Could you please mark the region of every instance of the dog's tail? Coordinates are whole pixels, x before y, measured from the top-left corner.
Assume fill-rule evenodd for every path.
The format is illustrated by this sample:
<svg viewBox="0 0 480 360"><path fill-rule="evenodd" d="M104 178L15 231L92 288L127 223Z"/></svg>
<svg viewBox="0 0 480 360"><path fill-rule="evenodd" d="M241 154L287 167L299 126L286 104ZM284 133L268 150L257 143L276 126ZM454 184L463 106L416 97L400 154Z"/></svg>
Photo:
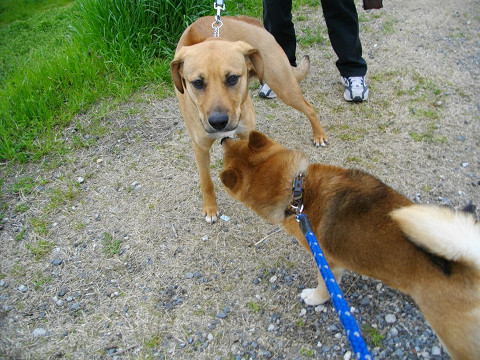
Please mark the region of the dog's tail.
<svg viewBox="0 0 480 360"><path fill-rule="evenodd" d="M448 260L464 262L480 270L480 224L476 222L474 215L465 211L453 211L448 208L444 207L421 205L411 205L395 210L390 214L395 221L397 221L401 229L409 238L414 243L432 253Z"/></svg>
<svg viewBox="0 0 480 360"><path fill-rule="evenodd" d="M306 77L310 70L310 59L308 55L304 55L296 67L292 67L293 72L295 77L297 81L297 83L299 83Z"/></svg>

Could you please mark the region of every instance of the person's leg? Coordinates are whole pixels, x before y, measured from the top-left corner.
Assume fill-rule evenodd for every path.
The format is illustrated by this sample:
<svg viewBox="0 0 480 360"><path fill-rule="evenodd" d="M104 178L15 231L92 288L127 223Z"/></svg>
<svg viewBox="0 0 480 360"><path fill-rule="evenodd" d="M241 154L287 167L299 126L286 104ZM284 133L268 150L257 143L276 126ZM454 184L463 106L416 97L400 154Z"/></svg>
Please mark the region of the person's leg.
<svg viewBox="0 0 480 360"><path fill-rule="evenodd" d="M282 48L286 54L292 66L296 66L296 39L294 25L292 21L292 0L263 0L263 20L265 29L273 35L277 42Z"/></svg>
<svg viewBox="0 0 480 360"><path fill-rule="evenodd" d="M341 76L347 78L352 77L365 76L367 69L366 61L362 57L362 48L359 35L359 31L358 16L355 5L353 0L321 0L321 2L330 40L333 48L338 58L336 64Z"/></svg>

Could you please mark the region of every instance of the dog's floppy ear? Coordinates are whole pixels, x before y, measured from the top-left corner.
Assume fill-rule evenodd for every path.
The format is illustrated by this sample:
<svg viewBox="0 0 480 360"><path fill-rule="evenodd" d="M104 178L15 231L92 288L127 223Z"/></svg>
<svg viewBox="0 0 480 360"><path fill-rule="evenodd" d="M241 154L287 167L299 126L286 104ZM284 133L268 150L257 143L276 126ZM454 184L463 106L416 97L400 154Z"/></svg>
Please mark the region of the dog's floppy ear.
<svg viewBox="0 0 480 360"><path fill-rule="evenodd" d="M261 84L262 82L263 84L264 65L262 57L258 49L253 48L252 46L242 41L238 41L237 43L241 48L246 60L247 66L249 73L249 78L257 77Z"/></svg>
<svg viewBox="0 0 480 360"><path fill-rule="evenodd" d="M172 81L173 81L175 86L180 93L183 94L184 92L183 80L182 76L183 56L183 51L180 50L175 56L173 60L170 65Z"/></svg>
<svg viewBox="0 0 480 360"><path fill-rule="evenodd" d="M237 175L236 171L232 169L225 169L227 170L223 170L220 174L220 178L222 182L228 189L232 190L235 185L240 181L240 179Z"/></svg>
<svg viewBox="0 0 480 360"><path fill-rule="evenodd" d="M255 151L255 150L259 150L266 146L270 143L270 140L262 133L254 130L250 132L249 136L249 140L248 144L249 148Z"/></svg>

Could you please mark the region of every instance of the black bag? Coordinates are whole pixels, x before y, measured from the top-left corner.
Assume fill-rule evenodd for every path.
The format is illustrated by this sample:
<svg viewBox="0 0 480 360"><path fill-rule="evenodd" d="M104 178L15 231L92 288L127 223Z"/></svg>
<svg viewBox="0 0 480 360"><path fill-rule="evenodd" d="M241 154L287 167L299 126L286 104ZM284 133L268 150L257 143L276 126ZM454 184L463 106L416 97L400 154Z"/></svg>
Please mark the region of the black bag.
<svg viewBox="0 0 480 360"><path fill-rule="evenodd" d="M383 7L383 5L382 0L363 0L363 6L364 10L373 9L379 9Z"/></svg>

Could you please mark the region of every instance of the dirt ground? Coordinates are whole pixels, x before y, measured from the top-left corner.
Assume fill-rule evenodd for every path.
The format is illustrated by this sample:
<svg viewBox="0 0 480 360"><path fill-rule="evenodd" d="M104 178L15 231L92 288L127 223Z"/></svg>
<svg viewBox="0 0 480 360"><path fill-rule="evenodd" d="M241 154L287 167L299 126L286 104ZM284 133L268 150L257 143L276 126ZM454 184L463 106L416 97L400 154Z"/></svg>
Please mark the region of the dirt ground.
<svg viewBox="0 0 480 360"><path fill-rule="evenodd" d="M228 217L212 225L203 222L202 199L191 144L173 95L160 101L150 91L137 93L128 103L100 106L78 116L71 128L59 135L73 151L47 158L39 164L1 165L3 202L8 205L0 227L0 357L6 359L306 359L351 359L350 347L330 302L316 308L306 306L298 297L302 288L315 286L316 269L311 257L280 228L270 225L227 196L218 178L222 156L219 144L212 148L212 170L221 214ZM311 161L364 169L416 202L462 207L469 202L480 205L480 58L480 0L384 1L384 9L367 12L358 7L364 56L368 64L369 101L360 105L346 103L320 8L303 7L293 14L299 41L298 55L309 54L312 61L311 73L301 85L306 98L315 106L330 139L327 148L314 148L307 118L276 100L259 99L254 85L251 92L257 113L257 128L288 147L303 150ZM341 286L375 358L387 359L448 358L411 299L373 279L349 272ZM324 43L307 44L312 35L325 39Z"/></svg>

